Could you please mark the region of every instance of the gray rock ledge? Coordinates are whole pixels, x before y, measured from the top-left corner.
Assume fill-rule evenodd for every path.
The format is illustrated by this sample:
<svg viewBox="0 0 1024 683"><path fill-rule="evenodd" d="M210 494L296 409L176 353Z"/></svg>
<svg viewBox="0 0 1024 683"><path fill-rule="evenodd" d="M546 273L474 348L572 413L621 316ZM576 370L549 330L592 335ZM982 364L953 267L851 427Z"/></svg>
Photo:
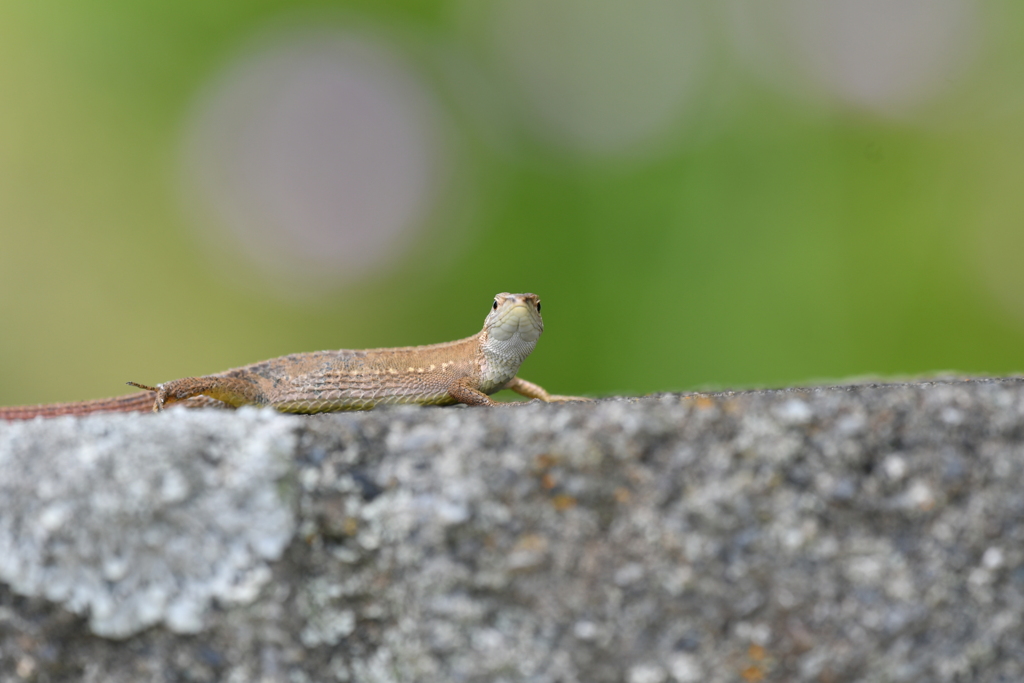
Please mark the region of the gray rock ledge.
<svg viewBox="0 0 1024 683"><path fill-rule="evenodd" d="M602 400L594 403L483 409L392 408L363 413L300 417L253 410L98 416L0 424L0 681L556 681L654 683L713 681L1024 681L1024 379L974 379Z"/></svg>

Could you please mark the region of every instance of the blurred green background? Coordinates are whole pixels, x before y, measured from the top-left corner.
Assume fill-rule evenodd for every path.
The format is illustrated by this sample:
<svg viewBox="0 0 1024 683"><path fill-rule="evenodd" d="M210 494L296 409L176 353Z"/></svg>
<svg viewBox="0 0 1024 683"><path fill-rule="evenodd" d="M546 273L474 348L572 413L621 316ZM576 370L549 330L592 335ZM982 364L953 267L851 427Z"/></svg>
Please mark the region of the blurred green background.
<svg viewBox="0 0 1024 683"><path fill-rule="evenodd" d="M534 291L543 298L547 332L522 374L557 393L596 394L793 384L863 375L908 375L946 370L1006 375L1024 367L1024 4L1007 0L585 1L581 0L151 1L0 3L0 404L84 399L123 393L126 379L153 384L298 351L432 343L476 333L496 291Z"/></svg>

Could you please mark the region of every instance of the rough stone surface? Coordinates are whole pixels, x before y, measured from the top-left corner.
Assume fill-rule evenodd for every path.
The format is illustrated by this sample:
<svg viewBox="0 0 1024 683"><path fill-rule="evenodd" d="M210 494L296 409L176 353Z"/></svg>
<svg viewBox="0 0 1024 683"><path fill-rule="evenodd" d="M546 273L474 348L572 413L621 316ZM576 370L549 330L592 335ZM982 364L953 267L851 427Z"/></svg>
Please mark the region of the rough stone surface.
<svg viewBox="0 0 1024 683"><path fill-rule="evenodd" d="M252 411L72 418L0 426L0 681L559 681L653 683L712 681L1020 681L1024 672L1024 380L1000 379L612 399L592 403L487 409L400 408L307 418Z"/></svg>
<svg viewBox="0 0 1024 683"><path fill-rule="evenodd" d="M294 429L271 415L249 410L236 413L230 421L213 412L182 413L173 420L139 419L124 415L84 420L69 418L8 424L0 432L0 579L20 594L41 596L88 615L90 630L99 635L115 637L132 635L158 622L178 633L198 632L210 601L250 601L271 576L265 560L279 558L295 531L293 508L281 490L296 444Z"/></svg>

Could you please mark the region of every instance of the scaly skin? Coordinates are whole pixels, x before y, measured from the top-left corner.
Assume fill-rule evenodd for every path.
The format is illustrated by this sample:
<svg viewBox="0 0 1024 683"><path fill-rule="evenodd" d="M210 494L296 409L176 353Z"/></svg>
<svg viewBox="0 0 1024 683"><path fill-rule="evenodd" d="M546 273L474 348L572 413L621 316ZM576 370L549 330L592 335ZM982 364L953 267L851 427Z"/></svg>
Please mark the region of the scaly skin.
<svg viewBox="0 0 1024 683"><path fill-rule="evenodd" d="M533 294L498 293L480 333L461 340L433 345L363 350L341 350L294 354L206 376L183 378L152 387L131 383L147 391L111 399L48 405L0 408L0 419L27 419L38 416L81 415L96 412L127 412L160 411L171 405L237 407L244 405L269 406L286 413L310 413L370 409L378 405L406 403L428 405L497 405L489 396L502 389L510 389L525 396L546 401L589 400L579 397L549 395L543 388L515 376L521 364L532 351L543 329L539 298Z"/></svg>

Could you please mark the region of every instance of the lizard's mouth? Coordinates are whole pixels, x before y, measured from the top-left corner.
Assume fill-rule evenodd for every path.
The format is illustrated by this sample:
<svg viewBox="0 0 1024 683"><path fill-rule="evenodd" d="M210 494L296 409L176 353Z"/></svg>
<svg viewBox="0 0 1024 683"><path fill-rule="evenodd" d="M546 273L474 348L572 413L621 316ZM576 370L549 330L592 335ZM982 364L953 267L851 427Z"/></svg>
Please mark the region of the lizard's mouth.
<svg viewBox="0 0 1024 683"><path fill-rule="evenodd" d="M539 337L543 329L542 324L536 311L524 302L515 303L505 311L503 315L494 322L489 331L489 336L496 341L508 341L517 336L524 342L535 342Z"/></svg>

